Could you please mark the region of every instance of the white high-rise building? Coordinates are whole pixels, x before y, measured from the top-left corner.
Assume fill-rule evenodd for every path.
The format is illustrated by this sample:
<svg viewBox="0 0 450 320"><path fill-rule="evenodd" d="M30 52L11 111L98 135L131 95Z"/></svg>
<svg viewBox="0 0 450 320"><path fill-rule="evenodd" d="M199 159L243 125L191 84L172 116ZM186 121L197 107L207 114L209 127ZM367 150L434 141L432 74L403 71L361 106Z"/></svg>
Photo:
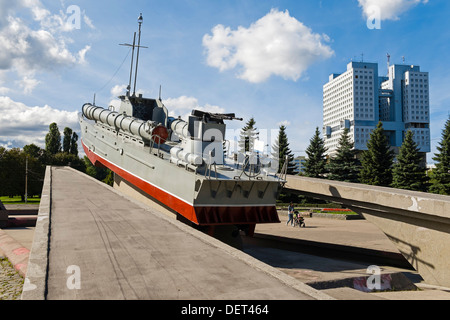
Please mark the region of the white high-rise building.
<svg viewBox="0 0 450 320"><path fill-rule="evenodd" d="M390 145L397 150L402 145L406 130L413 131L415 140L418 144L421 152L426 153L431 151L430 143L429 86L428 72L421 72L419 66L393 65L389 67L389 73L387 77L378 77L378 63L352 62L348 64L346 73L330 75L329 82L323 86L323 135L329 156L335 153L344 128L348 128L350 137L355 149L360 151L367 150L367 143L370 138L370 134L381 120Z"/></svg>

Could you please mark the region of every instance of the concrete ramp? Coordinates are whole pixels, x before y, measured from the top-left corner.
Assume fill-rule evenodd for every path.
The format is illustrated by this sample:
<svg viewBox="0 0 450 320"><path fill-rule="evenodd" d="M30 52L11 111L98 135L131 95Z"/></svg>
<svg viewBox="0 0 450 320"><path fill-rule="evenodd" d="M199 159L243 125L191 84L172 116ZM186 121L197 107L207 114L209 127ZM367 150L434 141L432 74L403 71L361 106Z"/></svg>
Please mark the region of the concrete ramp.
<svg viewBox="0 0 450 320"><path fill-rule="evenodd" d="M123 195L106 185L70 168L47 167L44 190L24 287L22 300L54 300L58 299L79 300L104 299L113 300L139 300L143 299L166 300L319 300L333 298L225 244Z"/></svg>

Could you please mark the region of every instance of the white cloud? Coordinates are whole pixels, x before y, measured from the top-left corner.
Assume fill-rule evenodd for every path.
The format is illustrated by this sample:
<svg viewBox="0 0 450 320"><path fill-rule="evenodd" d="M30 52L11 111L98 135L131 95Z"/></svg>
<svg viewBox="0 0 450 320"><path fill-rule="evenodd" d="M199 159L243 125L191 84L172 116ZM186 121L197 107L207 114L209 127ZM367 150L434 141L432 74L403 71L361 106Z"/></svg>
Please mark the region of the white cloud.
<svg viewBox="0 0 450 320"><path fill-rule="evenodd" d="M41 82L37 80L29 77L27 76L25 76L22 80L18 81L19 85L23 90L24 93L27 94L31 94L34 89L34 88Z"/></svg>
<svg viewBox="0 0 450 320"><path fill-rule="evenodd" d="M381 15L381 20L398 20L400 15L415 6L421 3L427 4L429 0L358 0L360 7L362 7L364 15L369 18L374 12L374 8L378 9Z"/></svg>
<svg viewBox="0 0 450 320"><path fill-rule="evenodd" d="M85 13L84 11L83 14L84 12L83 16L83 20L88 27L92 29L95 29L95 27L92 21Z"/></svg>
<svg viewBox="0 0 450 320"><path fill-rule="evenodd" d="M21 147L27 144L34 143L41 147L45 147L45 136L48 132L48 128L51 123L56 122L61 132L66 126L78 131L79 127L77 112L71 112L59 110L46 105L42 107L37 106L31 107L19 102L14 101L8 97L0 96L0 141L4 144L9 144L13 141Z"/></svg>
<svg viewBox="0 0 450 320"><path fill-rule="evenodd" d="M4 95L11 91L11 89L6 87L0 87L0 95Z"/></svg>
<svg viewBox="0 0 450 320"><path fill-rule="evenodd" d="M63 32L72 31L67 29L67 15L61 11L57 14L53 14L44 7L39 0L24 0L18 1L0 0L0 8L2 13L0 16L0 70L8 70L16 73L21 77L33 75L36 72L41 71L56 70L62 67L68 67L86 62L86 54L89 50L91 46L86 46L77 52L72 53L68 46L73 40L67 37ZM35 23L26 19L27 12L38 24L37 28Z"/></svg>
<svg viewBox="0 0 450 320"><path fill-rule="evenodd" d="M32 71L49 70L64 66L74 65L77 61L76 57L67 49L65 42L61 39L57 39L48 31L42 29L38 30L32 30L25 25L19 18L9 17L8 20L9 24L0 31L0 51L2 54L0 57L0 69L9 69L14 68L21 74Z"/></svg>
<svg viewBox="0 0 450 320"><path fill-rule="evenodd" d="M0 141L0 147L2 147L8 150L12 148L13 147L13 143L9 141L5 143L1 143Z"/></svg>
<svg viewBox="0 0 450 320"><path fill-rule="evenodd" d="M176 117L181 116L185 120L187 120L193 109L215 113L224 113L225 111L224 109L218 106L214 106L209 104L203 105L205 106L200 106L197 99L193 97L181 96L182 97L165 99L163 102L167 108L169 112L169 116Z"/></svg>
<svg viewBox="0 0 450 320"><path fill-rule="evenodd" d="M314 63L322 59L330 58L335 52L325 43L330 41L329 36L316 34L302 23L290 16L289 11L281 12L273 8L268 14L254 23L248 28L238 27L237 31L219 24L212 29L212 35L206 34L203 38L203 44L206 49L207 64L222 71L241 67L239 78L255 83L263 82L273 75L296 81Z"/></svg>
<svg viewBox="0 0 450 320"><path fill-rule="evenodd" d="M85 64L86 62L85 58L86 54L91 48L92 47L88 45L84 47L86 48L81 49L78 53L78 62L81 64Z"/></svg>
<svg viewBox="0 0 450 320"><path fill-rule="evenodd" d="M114 98L118 97L119 96L124 95L126 92L127 85L125 84L123 85L116 85L111 89L111 93Z"/></svg>
<svg viewBox="0 0 450 320"><path fill-rule="evenodd" d="M290 126L291 122L287 120L283 120L285 121L282 121L278 123L277 124L278 127L283 126L287 127Z"/></svg>

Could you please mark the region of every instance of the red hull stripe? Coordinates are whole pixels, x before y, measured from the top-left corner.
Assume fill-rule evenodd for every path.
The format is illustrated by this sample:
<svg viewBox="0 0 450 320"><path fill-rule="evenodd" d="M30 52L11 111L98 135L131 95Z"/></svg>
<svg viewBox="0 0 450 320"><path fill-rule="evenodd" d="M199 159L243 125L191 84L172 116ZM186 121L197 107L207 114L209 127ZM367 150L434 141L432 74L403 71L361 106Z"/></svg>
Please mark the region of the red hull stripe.
<svg viewBox="0 0 450 320"><path fill-rule="evenodd" d="M85 152L88 157L93 164L96 165L100 164L108 168L138 188L142 190L157 200L163 203L196 224L198 224L195 214L194 207L188 204L164 191L133 175L96 154L88 149L85 145L83 141L81 141Z"/></svg>
<svg viewBox="0 0 450 320"><path fill-rule="evenodd" d="M96 166L101 165L108 168L138 188L157 200L174 210L192 222L198 225L216 225L239 224L274 223L280 223L275 206L249 206L245 207L223 206L199 206L195 207L188 203L136 176L108 161L87 148L82 139L81 140L82 145L86 154L92 163Z"/></svg>

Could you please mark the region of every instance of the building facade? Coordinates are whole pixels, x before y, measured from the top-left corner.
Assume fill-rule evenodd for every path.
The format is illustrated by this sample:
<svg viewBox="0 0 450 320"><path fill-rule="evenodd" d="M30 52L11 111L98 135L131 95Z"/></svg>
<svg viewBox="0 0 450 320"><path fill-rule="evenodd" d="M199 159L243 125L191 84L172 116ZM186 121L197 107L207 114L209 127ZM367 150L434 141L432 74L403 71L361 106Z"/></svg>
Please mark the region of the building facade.
<svg viewBox="0 0 450 320"><path fill-rule="evenodd" d="M294 171L295 174L299 174L304 173L305 167L304 165L306 161L306 157L304 156L299 156L294 159L295 168Z"/></svg>
<svg viewBox="0 0 450 320"><path fill-rule="evenodd" d="M335 154L341 134L345 128L349 128L349 135L357 151L367 150L367 144L371 133L381 121L391 147L397 152L403 141L407 130L411 130L414 134L414 138L423 154L431 152L430 129L429 76L427 72L421 72L419 66L397 65L389 66L388 76L378 76L378 64L363 62L350 62L347 66L347 72L340 74L331 74L328 81L323 88L323 134L326 147L330 156Z"/></svg>

